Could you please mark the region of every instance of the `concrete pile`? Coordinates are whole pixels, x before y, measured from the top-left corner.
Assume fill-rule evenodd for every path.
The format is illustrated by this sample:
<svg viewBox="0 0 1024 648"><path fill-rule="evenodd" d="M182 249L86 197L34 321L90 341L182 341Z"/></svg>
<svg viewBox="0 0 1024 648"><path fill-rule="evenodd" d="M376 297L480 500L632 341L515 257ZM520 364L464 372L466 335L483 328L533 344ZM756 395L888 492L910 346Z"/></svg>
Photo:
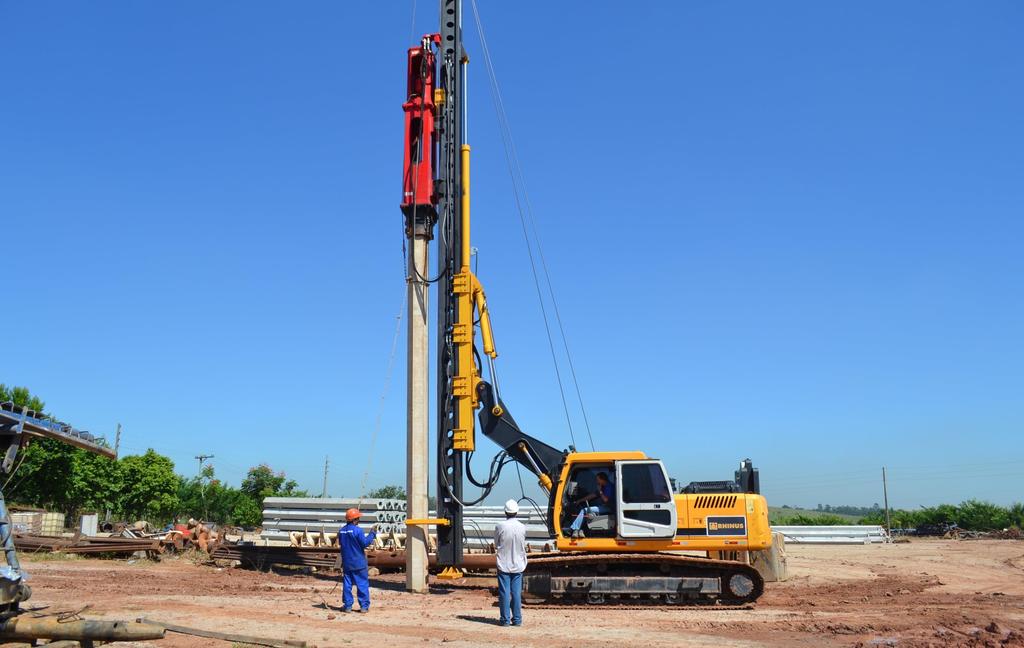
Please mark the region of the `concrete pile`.
<svg viewBox="0 0 1024 648"><path fill-rule="evenodd" d="M866 525L832 525L810 526L780 526L772 526L772 531L780 533L785 537L785 541L790 544L867 544L888 542L890 538L882 526Z"/></svg>
<svg viewBox="0 0 1024 648"><path fill-rule="evenodd" d="M492 551L495 526L506 518L502 506L471 506L464 509L463 525L466 541L466 549L474 551L485 550ZM555 541L548 531L545 517L546 511L537 510L528 504L524 504L517 517L527 528L527 545L531 551L548 551L554 549Z"/></svg>
<svg viewBox="0 0 1024 648"><path fill-rule="evenodd" d="M406 501L397 499L359 498L315 498L269 497L264 499L264 506L261 539L289 543L294 542L292 536L298 534L315 538L317 543L333 544L338 529L345 524L345 512L350 508L358 508L361 512L360 526L368 531L376 524L382 534L405 533Z"/></svg>
<svg viewBox="0 0 1024 648"><path fill-rule="evenodd" d="M402 548L405 537L406 501L393 499L317 498L269 497L264 500L263 520L261 539L296 546L327 547L336 545L337 530L345 524L344 514L348 508L358 508L361 512L360 526L367 530L377 524L381 543L380 548ZM471 506L464 510L464 530L467 550L474 552L491 551L495 526L505 518L502 506ZM554 549L554 541L548 532L543 512L525 504L517 518L527 526L527 544L531 551L545 551ZM431 511L428 517L435 517L436 512ZM435 546L432 537L430 546Z"/></svg>

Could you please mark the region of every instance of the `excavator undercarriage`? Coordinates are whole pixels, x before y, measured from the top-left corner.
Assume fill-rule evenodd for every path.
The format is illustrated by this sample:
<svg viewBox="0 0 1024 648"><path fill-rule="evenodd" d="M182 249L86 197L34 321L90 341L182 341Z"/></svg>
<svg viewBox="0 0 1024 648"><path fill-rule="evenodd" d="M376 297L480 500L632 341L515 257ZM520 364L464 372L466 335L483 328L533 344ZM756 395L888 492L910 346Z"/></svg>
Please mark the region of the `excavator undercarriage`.
<svg viewBox="0 0 1024 648"><path fill-rule="evenodd" d="M763 579L755 569L742 563L665 553L608 554L559 552L555 553L531 554L524 577L524 592L529 599L550 603L614 604L623 602L650 604L703 604L742 605L754 602L763 593Z"/></svg>

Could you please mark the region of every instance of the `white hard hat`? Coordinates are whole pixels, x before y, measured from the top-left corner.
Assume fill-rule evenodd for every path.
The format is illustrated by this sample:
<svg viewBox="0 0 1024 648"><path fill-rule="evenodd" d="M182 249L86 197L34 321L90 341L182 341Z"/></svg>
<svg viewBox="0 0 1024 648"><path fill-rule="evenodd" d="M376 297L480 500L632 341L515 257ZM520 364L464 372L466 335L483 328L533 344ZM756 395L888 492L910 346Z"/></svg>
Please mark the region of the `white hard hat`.
<svg viewBox="0 0 1024 648"><path fill-rule="evenodd" d="M505 503L504 508L504 512L507 514L518 514L519 510L519 505L517 501L512 498Z"/></svg>

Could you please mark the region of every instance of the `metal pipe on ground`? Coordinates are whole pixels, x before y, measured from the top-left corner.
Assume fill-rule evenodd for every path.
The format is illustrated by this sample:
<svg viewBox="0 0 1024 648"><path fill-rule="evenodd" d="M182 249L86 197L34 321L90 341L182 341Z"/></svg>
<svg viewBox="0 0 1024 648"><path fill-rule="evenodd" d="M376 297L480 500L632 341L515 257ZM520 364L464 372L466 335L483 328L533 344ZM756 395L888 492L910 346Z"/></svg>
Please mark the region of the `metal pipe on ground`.
<svg viewBox="0 0 1024 648"><path fill-rule="evenodd" d="M329 568L335 566L338 556L338 549L334 547L300 547L244 545L221 545L210 556L216 560L237 560L246 566L262 569L268 569L273 565L303 566ZM401 551L373 551L366 554L368 566L383 568L399 568L405 566L405 553ZM465 554L463 566L470 569L495 569L496 561L494 554ZM428 563L431 568L437 567L436 554L429 554Z"/></svg>
<svg viewBox="0 0 1024 648"><path fill-rule="evenodd" d="M0 639L27 640L46 639L88 641L136 641L160 639L164 637L164 628L157 626L135 622L90 620L68 621L58 621L57 617L36 618L20 616L0 623Z"/></svg>

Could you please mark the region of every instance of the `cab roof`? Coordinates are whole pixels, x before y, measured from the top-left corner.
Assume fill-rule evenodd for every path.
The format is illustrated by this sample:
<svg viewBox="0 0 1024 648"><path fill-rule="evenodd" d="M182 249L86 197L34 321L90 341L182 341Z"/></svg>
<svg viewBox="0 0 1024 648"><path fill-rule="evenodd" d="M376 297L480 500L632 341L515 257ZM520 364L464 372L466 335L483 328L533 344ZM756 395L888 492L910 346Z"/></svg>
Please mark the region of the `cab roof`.
<svg viewBox="0 0 1024 648"><path fill-rule="evenodd" d="M601 452L572 452L567 455L567 462L610 462L618 460L643 460L651 458L641 451L603 451Z"/></svg>

